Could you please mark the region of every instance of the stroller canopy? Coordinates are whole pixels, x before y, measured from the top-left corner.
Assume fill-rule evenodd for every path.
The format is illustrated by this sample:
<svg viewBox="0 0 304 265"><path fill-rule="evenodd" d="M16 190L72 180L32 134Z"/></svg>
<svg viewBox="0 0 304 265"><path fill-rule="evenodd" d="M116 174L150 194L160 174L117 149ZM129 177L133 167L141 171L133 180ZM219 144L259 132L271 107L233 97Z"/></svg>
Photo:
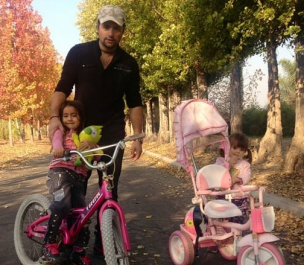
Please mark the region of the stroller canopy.
<svg viewBox="0 0 304 265"><path fill-rule="evenodd" d="M174 120L173 127L175 136L177 152L177 160L187 171L192 170L188 168L191 166L189 159L193 151L200 147L218 143L226 155L229 149L228 130L228 126L226 122L219 113L214 105L206 100L200 99L193 99L184 101L174 109Z"/></svg>

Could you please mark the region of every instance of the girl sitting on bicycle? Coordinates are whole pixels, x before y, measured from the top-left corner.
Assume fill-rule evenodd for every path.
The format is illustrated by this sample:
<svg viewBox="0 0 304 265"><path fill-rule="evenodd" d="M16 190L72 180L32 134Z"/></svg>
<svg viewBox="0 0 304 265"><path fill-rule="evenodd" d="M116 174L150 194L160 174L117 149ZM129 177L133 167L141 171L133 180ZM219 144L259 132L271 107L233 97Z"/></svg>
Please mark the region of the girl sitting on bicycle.
<svg viewBox="0 0 304 265"><path fill-rule="evenodd" d="M220 153L221 157L217 157L216 164L224 166L229 169L231 177L232 183L231 189L235 189L239 185L245 185L250 181L251 177L251 170L252 154L249 148L249 143L248 139L244 134L240 133L234 133L229 136L230 148L227 161L224 158L224 151L220 148ZM242 212L242 216L237 216L230 219L230 221L238 223L244 223L244 219L247 215L248 206L248 202L247 198L243 198L239 199L232 199L232 202L239 207Z"/></svg>
<svg viewBox="0 0 304 265"><path fill-rule="evenodd" d="M46 234L44 240L43 250L44 260L50 264L56 264L61 261L57 237L61 223L63 218L67 216L71 208L83 207L86 205L84 191L84 181L87 175L87 170L85 165L75 167L73 159L69 161L57 160L55 159L63 157L66 150L72 150L77 148L72 138L73 133L79 134L83 128L84 120L84 114L82 104L77 101L65 101L61 107L59 115L50 118L59 118L65 129L64 133L58 129L55 133L52 140L52 149L53 159L50 164L50 169L48 173L46 184L49 189L49 193L52 194L52 202L50 206L51 213ZM72 264L77 265L90 265L90 260L86 255L84 249L88 244L89 240L89 229L86 225L80 232L73 247L72 258ZM80 148L81 150L94 148L89 142L82 142Z"/></svg>

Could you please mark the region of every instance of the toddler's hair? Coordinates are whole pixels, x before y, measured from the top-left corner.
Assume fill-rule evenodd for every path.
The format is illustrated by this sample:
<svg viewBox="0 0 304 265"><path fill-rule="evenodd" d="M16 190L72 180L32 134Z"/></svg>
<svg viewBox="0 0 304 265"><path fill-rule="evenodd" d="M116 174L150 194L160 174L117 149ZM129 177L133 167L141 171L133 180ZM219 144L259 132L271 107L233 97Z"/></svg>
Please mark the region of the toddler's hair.
<svg viewBox="0 0 304 265"><path fill-rule="evenodd" d="M250 150L249 149L249 141L246 135L242 133L234 133L229 136L230 147L243 149L246 153L246 155L242 158L246 160L251 164L252 162L252 154ZM219 150L221 156L224 157L224 150L222 149Z"/></svg>
<svg viewBox="0 0 304 265"><path fill-rule="evenodd" d="M77 131L78 135L81 132L84 127L84 109L82 103L78 101L74 100L75 101L67 100L61 105L61 107L59 111L60 120L62 123L63 125L62 119L63 115L63 111L65 107L70 106L74 107L77 111L80 119L80 124L76 131Z"/></svg>

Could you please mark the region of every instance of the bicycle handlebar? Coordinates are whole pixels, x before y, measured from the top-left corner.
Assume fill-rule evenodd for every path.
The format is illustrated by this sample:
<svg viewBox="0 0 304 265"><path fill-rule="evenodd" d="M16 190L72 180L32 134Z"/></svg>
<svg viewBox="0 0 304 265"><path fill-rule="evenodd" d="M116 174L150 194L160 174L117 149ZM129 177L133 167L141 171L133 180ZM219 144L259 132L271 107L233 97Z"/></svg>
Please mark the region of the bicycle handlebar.
<svg viewBox="0 0 304 265"><path fill-rule="evenodd" d="M61 160L68 161L71 159L71 155L73 154L77 154L85 163L90 169L95 169L103 171L108 167L113 164L116 159L117 155L118 155L119 149L125 149L125 143L127 142L139 140L143 139L145 137L145 133L139 133L141 134L137 134L129 136L125 138L114 144L103 146L88 150L82 151L74 150L70 150L66 152L64 156ZM109 162L106 163L102 161L99 162L95 165L90 164L85 157L86 154L94 152L100 151L111 148L111 147L115 147L113 154Z"/></svg>

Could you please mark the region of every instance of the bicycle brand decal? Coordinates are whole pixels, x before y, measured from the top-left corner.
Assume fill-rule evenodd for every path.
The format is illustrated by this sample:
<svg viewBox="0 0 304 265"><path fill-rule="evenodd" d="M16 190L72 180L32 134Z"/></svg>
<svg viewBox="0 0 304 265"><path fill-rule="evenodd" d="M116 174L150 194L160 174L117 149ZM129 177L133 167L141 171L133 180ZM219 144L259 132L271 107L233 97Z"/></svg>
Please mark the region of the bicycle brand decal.
<svg viewBox="0 0 304 265"><path fill-rule="evenodd" d="M90 210L96 202L100 197L101 195L100 191L98 191L94 198L92 200L88 205L86 208L86 210Z"/></svg>

